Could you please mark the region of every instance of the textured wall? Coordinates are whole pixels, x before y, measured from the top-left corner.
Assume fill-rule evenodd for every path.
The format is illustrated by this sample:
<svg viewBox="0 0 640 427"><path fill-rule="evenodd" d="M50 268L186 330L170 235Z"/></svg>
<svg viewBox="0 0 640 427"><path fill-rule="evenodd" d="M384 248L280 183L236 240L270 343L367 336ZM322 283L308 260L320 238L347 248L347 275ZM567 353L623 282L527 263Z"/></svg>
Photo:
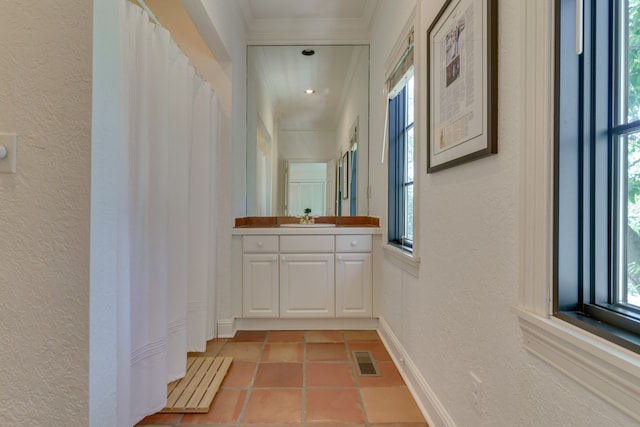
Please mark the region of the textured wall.
<svg viewBox="0 0 640 427"><path fill-rule="evenodd" d="M424 132L420 138L420 227L419 239L421 262L419 278L404 273L389 262L384 262L382 287L377 290L376 306L399 339L424 378L459 427L569 426L616 427L638 425L622 413L557 371L523 350L517 318L511 310L517 304L520 239L519 235L521 120L520 75L522 71L521 30L521 5L527 0L499 2L499 151L497 155L433 174L425 174L426 153ZM384 103L375 103L376 89L382 86L382 70L390 52L389 30L400 31L413 1L380 2L379 18L372 40L372 151L379 149L377 124L383 122ZM371 175L374 187L372 215L384 216L384 166L373 160ZM418 18L421 38L443 2L422 0ZM472 406L471 370L483 381L484 411L480 416ZM425 91L423 87L418 98L421 106L420 123L424 126ZM424 71L424 44L418 44L420 67Z"/></svg>
<svg viewBox="0 0 640 427"><path fill-rule="evenodd" d="M20 2L0 0L0 29L0 132L16 132L18 136L17 175L0 174L0 379L0 426L36 426L45 425L84 426L88 424L88 391L89 197L91 95L91 2L68 0L62 2L26 0Z"/></svg>

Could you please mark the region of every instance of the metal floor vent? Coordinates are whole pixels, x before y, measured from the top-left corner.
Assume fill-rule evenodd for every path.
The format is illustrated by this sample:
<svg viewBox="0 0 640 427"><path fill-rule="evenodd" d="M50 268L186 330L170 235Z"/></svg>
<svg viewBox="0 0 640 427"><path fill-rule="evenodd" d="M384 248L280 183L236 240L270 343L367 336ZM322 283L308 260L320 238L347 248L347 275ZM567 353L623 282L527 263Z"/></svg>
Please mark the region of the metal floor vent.
<svg viewBox="0 0 640 427"><path fill-rule="evenodd" d="M363 376L380 376L380 375L374 362L370 351L354 351L353 353L356 364L358 371L358 375Z"/></svg>

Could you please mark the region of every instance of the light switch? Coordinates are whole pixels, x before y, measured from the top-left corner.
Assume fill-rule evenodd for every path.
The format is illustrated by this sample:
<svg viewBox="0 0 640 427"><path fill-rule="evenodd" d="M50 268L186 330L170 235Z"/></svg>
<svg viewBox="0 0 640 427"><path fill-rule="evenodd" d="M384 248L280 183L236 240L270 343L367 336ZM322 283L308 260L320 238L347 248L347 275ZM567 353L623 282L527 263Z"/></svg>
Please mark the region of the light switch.
<svg viewBox="0 0 640 427"><path fill-rule="evenodd" d="M16 156L17 134L0 134L0 147L3 147L5 149L0 148L0 153L5 154L3 158L0 158L0 173L16 173Z"/></svg>

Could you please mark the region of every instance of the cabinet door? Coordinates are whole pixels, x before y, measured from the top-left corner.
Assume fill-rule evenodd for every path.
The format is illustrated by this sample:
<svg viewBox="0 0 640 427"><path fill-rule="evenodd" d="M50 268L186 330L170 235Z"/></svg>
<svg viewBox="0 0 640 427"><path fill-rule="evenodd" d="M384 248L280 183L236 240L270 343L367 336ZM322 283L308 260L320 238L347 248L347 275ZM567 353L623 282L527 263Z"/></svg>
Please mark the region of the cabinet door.
<svg viewBox="0 0 640 427"><path fill-rule="evenodd" d="M336 257L336 317L371 317L372 313L372 258L370 253L338 253Z"/></svg>
<svg viewBox="0 0 640 427"><path fill-rule="evenodd" d="M243 313L244 317L278 317L279 311L278 266L278 254L243 254Z"/></svg>
<svg viewBox="0 0 640 427"><path fill-rule="evenodd" d="M280 317L333 317L335 313L334 286L334 254L282 254L280 261Z"/></svg>

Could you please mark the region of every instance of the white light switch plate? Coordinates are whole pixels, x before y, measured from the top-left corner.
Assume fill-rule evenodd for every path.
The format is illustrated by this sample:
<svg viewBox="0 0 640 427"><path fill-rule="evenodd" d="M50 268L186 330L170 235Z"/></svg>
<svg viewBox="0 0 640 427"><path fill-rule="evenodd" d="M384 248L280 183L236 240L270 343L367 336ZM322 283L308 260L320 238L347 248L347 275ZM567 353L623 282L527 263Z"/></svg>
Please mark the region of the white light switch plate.
<svg viewBox="0 0 640 427"><path fill-rule="evenodd" d="M16 173L16 156L17 134L0 134L0 146L2 146L7 150L7 154L5 158L0 160L0 173Z"/></svg>

